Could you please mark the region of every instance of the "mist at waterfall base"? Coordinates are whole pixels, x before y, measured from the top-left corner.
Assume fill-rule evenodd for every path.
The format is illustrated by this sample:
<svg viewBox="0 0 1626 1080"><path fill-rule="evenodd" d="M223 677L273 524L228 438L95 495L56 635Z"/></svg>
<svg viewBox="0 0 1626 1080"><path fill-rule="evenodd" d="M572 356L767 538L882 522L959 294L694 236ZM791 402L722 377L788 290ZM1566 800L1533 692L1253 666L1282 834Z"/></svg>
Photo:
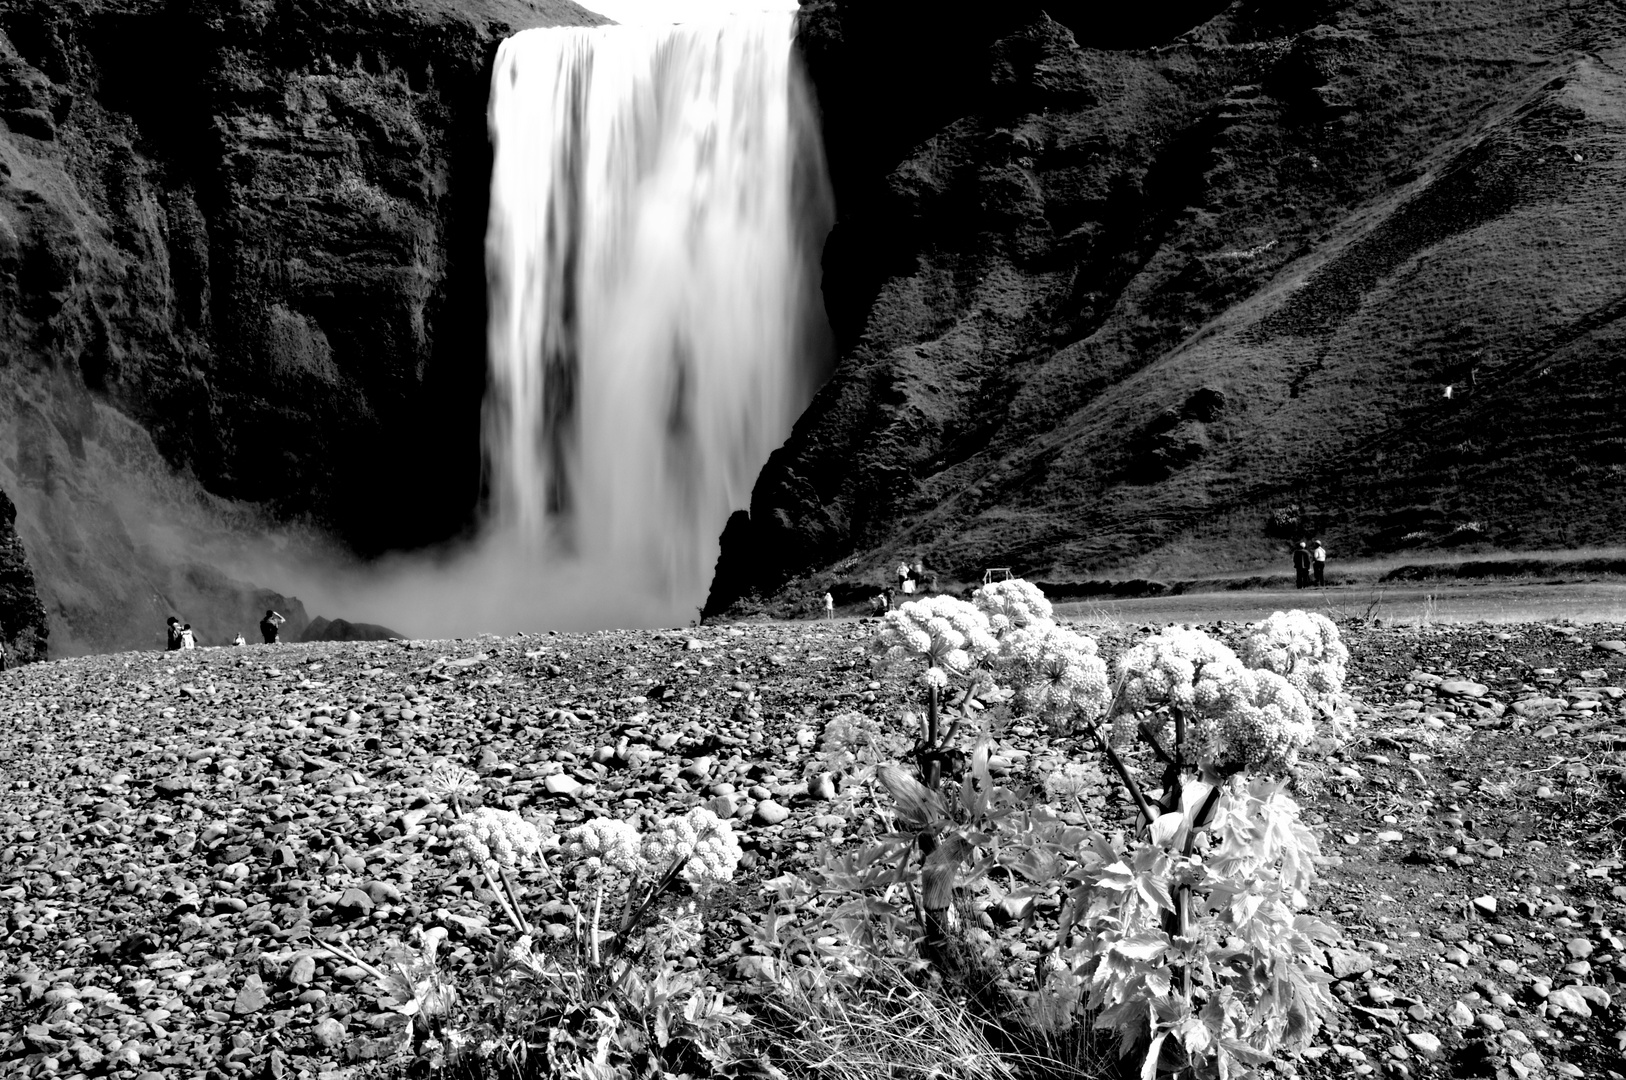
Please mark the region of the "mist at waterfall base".
<svg viewBox="0 0 1626 1080"><path fill-rule="evenodd" d="M310 612L384 624L411 636L687 625L703 605L728 515L747 506L753 481L827 373L832 345L819 294L818 257L834 214L811 102L793 57L794 13L774 10L709 23L532 30L505 41L496 60L490 114L494 159L487 253L490 320L484 430L490 512L477 540L436 553L390 557L364 568L323 569L321 560L273 575L281 590L301 597Z"/></svg>

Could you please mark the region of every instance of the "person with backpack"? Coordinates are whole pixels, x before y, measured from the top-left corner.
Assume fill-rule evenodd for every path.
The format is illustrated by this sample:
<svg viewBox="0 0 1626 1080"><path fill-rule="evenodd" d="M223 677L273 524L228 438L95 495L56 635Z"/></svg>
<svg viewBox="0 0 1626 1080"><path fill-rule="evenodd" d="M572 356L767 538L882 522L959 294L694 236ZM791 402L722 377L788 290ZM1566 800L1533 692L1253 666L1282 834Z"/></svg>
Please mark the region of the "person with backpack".
<svg viewBox="0 0 1626 1080"><path fill-rule="evenodd" d="M196 648L195 636L189 623L183 624L179 632L180 640L179 648L182 650L191 650Z"/></svg>
<svg viewBox="0 0 1626 1080"><path fill-rule="evenodd" d="M1304 541L1300 541L1292 554L1296 583L1296 587L1300 589L1308 587L1310 580L1310 572L1311 556Z"/></svg>
<svg viewBox="0 0 1626 1080"><path fill-rule="evenodd" d="M166 627L167 638L166 645L166 651L177 651L183 648L182 626L178 618L171 615L167 620Z"/></svg>
<svg viewBox="0 0 1626 1080"><path fill-rule="evenodd" d="M268 610L259 625L265 644L277 644L279 625L285 622L285 618L273 610Z"/></svg>
<svg viewBox="0 0 1626 1080"><path fill-rule="evenodd" d="M1313 582L1316 587L1324 587L1324 573L1327 554L1320 540L1315 540L1313 550L1311 554L1313 570Z"/></svg>

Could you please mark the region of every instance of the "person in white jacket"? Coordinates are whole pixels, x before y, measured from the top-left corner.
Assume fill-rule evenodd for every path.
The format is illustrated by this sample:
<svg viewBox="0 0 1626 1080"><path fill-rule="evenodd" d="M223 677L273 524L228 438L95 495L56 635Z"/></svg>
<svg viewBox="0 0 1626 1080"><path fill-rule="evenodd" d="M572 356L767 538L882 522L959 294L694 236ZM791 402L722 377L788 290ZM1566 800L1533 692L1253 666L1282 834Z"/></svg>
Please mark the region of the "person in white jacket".
<svg viewBox="0 0 1626 1080"><path fill-rule="evenodd" d="M1320 540L1315 540L1312 554L1313 582L1315 586L1320 587L1324 586L1324 573L1327 554Z"/></svg>

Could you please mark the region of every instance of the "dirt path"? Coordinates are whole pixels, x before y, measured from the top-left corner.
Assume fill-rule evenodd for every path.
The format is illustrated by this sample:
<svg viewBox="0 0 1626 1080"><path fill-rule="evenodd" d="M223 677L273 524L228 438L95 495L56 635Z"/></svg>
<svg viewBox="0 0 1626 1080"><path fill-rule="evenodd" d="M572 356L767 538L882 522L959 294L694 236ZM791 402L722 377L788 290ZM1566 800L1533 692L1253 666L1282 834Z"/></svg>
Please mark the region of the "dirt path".
<svg viewBox="0 0 1626 1080"><path fill-rule="evenodd" d="M1480 622L1503 624L1565 619L1580 623L1626 623L1626 583L1614 582L1509 584L1498 583L1384 587L1346 586L1298 591L1269 590L1203 593L1147 598L1059 603L1056 610L1072 618L1086 620L1102 618L1132 623L1254 621L1283 608L1297 607L1334 617L1381 618L1386 624L1402 626Z"/></svg>

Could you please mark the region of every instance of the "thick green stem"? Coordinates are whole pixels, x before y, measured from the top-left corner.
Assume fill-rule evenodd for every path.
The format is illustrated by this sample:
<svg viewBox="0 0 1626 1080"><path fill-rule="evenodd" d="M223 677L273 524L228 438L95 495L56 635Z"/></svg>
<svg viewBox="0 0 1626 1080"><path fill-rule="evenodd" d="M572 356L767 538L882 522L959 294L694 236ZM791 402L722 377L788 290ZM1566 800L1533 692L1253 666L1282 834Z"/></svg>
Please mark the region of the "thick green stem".
<svg viewBox="0 0 1626 1080"><path fill-rule="evenodd" d="M1098 747L1104 754L1126 788L1140 813L1148 825L1160 815L1149 802L1121 759L1098 728L1092 730Z"/></svg>
<svg viewBox="0 0 1626 1080"><path fill-rule="evenodd" d="M1187 836L1181 853L1188 859L1193 851L1199 828L1206 827L1220 795L1221 788L1216 785L1209 793L1195 815L1187 825ZM1189 937L1191 926L1190 904L1191 900L1191 887L1189 882L1182 882L1177 887L1175 899L1177 922L1175 929L1176 936L1183 938ZM1189 965L1181 965L1179 972L1183 996L1189 1001L1192 991L1192 979Z"/></svg>
<svg viewBox="0 0 1626 1080"><path fill-rule="evenodd" d="M926 741L921 753L924 757L922 772L926 787L935 792L941 789L941 761L937 758L939 727L938 690L937 686L929 686L928 690L927 705L927 726Z"/></svg>

